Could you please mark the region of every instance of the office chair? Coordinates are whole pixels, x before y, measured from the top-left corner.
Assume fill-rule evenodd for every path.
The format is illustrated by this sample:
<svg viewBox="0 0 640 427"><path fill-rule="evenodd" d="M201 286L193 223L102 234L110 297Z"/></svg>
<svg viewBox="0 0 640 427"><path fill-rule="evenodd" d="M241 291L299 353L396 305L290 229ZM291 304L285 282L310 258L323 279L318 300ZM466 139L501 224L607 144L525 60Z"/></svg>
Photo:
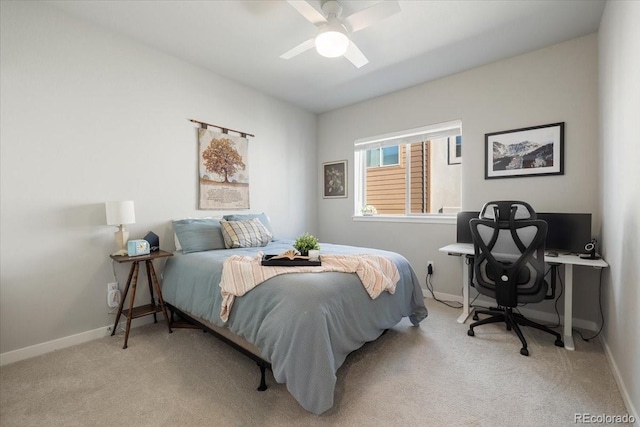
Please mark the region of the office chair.
<svg viewBox="0 0 640 427"><path fill-rule="evenodd" d="M522 343L521 354L528 357L527 344L519 325L532 327L556 336L555 345L562 348L564 344L559 333L526 318L513 310L518 304L539 302L545 299L549 287L545 279L545 268L544 255L547 226L545 221L536 218L536 214L529 204L519 201L493 201L485 204L480 213L479 218L469 220L474 247L473 284L478 292L496 300L498 307L485 310L478 310L474 316L474 320L478 319L477 314L486 314L492 316L470 324L468 336L474 336L474 328L489 323L506 322L507 331L513 329Z"/></svg>

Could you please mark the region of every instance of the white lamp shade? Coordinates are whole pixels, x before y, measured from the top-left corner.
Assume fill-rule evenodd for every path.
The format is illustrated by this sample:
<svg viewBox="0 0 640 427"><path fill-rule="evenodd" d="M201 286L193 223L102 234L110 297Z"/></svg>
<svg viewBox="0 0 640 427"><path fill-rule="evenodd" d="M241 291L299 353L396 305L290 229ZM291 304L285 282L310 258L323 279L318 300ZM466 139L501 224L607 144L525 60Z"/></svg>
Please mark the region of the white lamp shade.
<svg viewBox="0 0 640 427"><path fill-rule="evenodd" d="M315 40L316 49L319 54L325 57L330 57L330 58L342 56L347 50L350 43L346 30L342 24L331 22L319 30Z"/></svg>
<svg viewBox="0 0 640 427"><path fill-rule="evenodd" d="M135 223L135 218L134 201L111 201L105 203L107 225L112 225L131 224Z"/></svg>

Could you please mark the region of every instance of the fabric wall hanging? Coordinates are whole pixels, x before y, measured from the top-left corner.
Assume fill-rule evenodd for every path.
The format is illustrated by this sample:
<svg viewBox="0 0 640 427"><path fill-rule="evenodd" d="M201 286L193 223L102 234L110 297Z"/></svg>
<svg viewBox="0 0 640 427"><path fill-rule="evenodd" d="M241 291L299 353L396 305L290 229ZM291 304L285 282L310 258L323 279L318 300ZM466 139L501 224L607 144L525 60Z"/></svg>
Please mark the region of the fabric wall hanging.
<svg viewBox="0 0 640 427"><path fill-rule="evenodd" d="M225 210L250 209L249 184L248 140L245 135L237 136L202 128L198 128L199 150L199 209L208 210Z"/></svg>

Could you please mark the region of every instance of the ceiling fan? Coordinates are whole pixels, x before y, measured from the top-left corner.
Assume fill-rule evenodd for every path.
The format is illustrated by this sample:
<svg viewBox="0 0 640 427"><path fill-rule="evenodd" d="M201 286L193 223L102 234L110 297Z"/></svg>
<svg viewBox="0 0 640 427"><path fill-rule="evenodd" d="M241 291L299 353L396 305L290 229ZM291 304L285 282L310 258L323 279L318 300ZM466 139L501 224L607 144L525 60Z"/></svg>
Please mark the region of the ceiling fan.
<svg viewBox="0 0 640 427"><path fill-rule="evenodd" d="M368 27L401 11L397 0L386 0L341 19L342 7L338 1L330 0L322 2L322 14L306 1L296 0L287 1L303 16L318 28L317 35L281 55L280 58L289 59L314 47L320 55L327 57L336 57L343 56L359 68L370 62L350 38L350 34Z"/></svg>

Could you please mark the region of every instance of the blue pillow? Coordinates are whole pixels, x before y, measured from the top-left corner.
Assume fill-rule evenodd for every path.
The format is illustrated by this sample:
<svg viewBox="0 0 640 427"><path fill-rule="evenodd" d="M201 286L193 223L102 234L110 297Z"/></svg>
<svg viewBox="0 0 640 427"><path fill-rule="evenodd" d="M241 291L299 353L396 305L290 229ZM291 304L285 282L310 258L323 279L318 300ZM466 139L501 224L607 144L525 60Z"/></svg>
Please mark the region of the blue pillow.
<svg viewBox="0 0 640 427"><path fill-rule="evenodd" d="M258 218L268 231L273 235L273 230L269 218L264 212L259 214L236 214L224 215L223 218L228 221L244 221L253 219Z"/></svg>
<svg viewBox="0 0 640 427"><path fill-rule="evenodd" d="M224 239L222 235L222 229L219 220L215 219L204 219L191 218L173 221L173 227L183 252L186 254L193 252L221 249L225 249Z"/></svg>

